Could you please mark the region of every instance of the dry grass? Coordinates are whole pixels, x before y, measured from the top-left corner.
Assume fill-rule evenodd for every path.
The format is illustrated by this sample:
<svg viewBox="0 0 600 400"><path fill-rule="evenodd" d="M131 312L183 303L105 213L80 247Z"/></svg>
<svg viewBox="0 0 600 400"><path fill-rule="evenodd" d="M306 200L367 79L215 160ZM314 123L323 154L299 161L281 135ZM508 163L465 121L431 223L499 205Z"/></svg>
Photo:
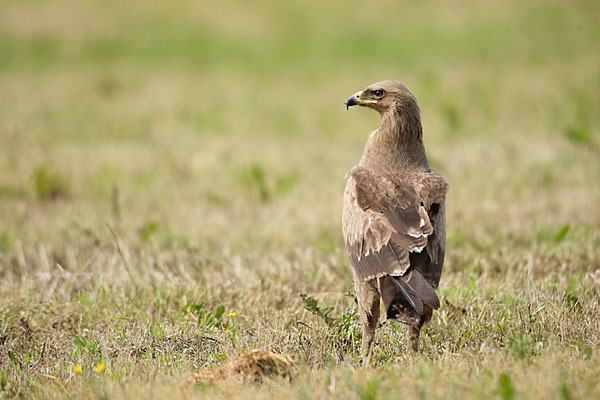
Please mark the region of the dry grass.
<svg viewBox="0 0 600 400"><path fill-rule="evenodd" d="M588 2L509 2L494 6L468 2L464 6L418 3L400 6L381 0L366 8L357 2L325 3L318 8L284 3L202 3L66 2L3 2L0 24L0 398L120 397L297 398L600 398L600 230L599 93L598 6ZM364 368L359 365L360 332L356 323L352 285L340 231L341 198L345 173L356 161L378 117L362 109L347 113L341 102L373 80L399 78L418 96L423 114L425 141L432 163L449 180L447 261L440 291L443 304L422 336L423 354L406 356L406 327L385 322L378 331L374 365ZM256 356L250 349L264 349L264 356L284 361L286 377L274 375L259 385L235 382L254 375ZM249 372L196 385L188 382L193 373L224 375L240 370Z"/></svg>

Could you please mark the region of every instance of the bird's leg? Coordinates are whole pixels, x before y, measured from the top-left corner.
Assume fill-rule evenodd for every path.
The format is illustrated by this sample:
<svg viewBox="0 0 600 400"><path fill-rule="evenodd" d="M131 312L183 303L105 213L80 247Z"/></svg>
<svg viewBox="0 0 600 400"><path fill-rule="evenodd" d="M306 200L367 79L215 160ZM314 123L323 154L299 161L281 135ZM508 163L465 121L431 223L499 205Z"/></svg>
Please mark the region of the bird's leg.
<svg viewBox="0 0 600 400"><path fill-rule="evenodd" d="M433 310L428 306L424 305L423 315L421 315L416 325L409 325L409 329L408 348L415 352L419 352L419 339L422 326L426 323L431 319Z"/></svg>
<svg viewBox="0 0 600 400"><path fill-rule="evenodd" d="M409 325L409 333L408 348L410 349L414 352L418 352L419 350L419 340L421 328L420 323L417 326L413 325Z"/></svg>
<svg viewBox="0 0 600 400"><path fill-rule="evenodd" d="M372 355L372 350L376 327L379 319L380 311L380 294L378 289L377 280L372 280L365 283L355 278L355 286L359 310L359 316L362 326L362 347L361 351L363 358L363 365L368 365Z"/></svg>

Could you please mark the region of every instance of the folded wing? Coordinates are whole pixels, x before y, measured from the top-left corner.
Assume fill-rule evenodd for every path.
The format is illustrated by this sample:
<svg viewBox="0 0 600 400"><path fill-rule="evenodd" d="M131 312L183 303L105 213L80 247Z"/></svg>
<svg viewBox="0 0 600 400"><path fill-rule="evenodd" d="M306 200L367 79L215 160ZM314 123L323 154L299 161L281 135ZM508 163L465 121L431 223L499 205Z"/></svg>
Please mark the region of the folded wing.
<svg viewBox="0 0 600 400"><path fill-rule="evenodd" d="M423 302L434 309L439 307L439 301L433 287L437 286L441 272L441 264L435 266L430 254L439 254L440 250L429 247L444 245L435 227L440 221L439 215L449 186L435 170L423 174L409 177L403 181L388 177L379 176L364 167L354 167L347 175L348 179L344 199L343 229L347 249L357 278L366 281L389 276L398 277L386 283L396 286L394 290L389 285L389 293L401 293L408 306L421 315ZM387 307L391 300L382 292L383 299ZM443 261L443 248L441 257Z"/></svg>

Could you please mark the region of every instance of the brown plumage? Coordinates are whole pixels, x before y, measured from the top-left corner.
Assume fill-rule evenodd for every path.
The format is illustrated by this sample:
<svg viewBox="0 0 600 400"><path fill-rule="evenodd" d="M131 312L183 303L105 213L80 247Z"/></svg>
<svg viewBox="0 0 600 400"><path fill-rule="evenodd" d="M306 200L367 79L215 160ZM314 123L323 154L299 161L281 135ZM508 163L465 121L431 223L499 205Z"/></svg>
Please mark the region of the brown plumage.
<svg viewBox="0 0 600 400"><path fill-rule="evenodd" d="M409 347L417 351L421 326L430 320L433 310L439 308L439 300L435 292L441 276L445 249L445 215L444 202L449 186L440 174L429 166L422 140L422 130L417 100L401 82L387 80L373 84L349 98L345 106L361 105L378 111L381 118L376 130L370 135L359 163L346 174L347 182L344 195L343 232L352 268L359 307L359 315L363 328L363 356L368 360L371 355L375 329L379 318L381 297L385 306L387 318L409 324Z"/></svg>

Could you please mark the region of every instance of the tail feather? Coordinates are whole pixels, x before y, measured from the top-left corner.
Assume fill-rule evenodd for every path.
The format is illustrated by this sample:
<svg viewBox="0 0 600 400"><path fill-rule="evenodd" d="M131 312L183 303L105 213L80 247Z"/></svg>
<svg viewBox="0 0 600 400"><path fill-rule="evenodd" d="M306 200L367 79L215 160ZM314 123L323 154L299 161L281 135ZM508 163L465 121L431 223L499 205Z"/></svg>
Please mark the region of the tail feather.
<svg viewBox="0 0 600 400"><path fill-rule="evenodd" d="M423 302L419 295L408 283L401 279L395 278L393 276L392 280L398 291L396 297L401 294L405 300L407 300L410 305L417 313L417 314L421 315L423 311Z"/></svg>
<svg viewBox="0 0 600 400"><path fill-rule="evenodd" d="M422 301L433 309L438 309L440 305L439 299L435 291L429 282L424 278L420 272L415 269L413 269L410 274L407 284L417 293L419 297Z"/></svg>
<svg viewBox="0 0 600 400"><path fill-rule="evenodd" d="M437 295L432 287L418 271L414 269L403 277L387 276L380 278L380 286L381 294L386 310L387 318L399 320L408 323L416 323L424 313L424 305L429 306L426 308L438 309L440 304Z"/></svg>

